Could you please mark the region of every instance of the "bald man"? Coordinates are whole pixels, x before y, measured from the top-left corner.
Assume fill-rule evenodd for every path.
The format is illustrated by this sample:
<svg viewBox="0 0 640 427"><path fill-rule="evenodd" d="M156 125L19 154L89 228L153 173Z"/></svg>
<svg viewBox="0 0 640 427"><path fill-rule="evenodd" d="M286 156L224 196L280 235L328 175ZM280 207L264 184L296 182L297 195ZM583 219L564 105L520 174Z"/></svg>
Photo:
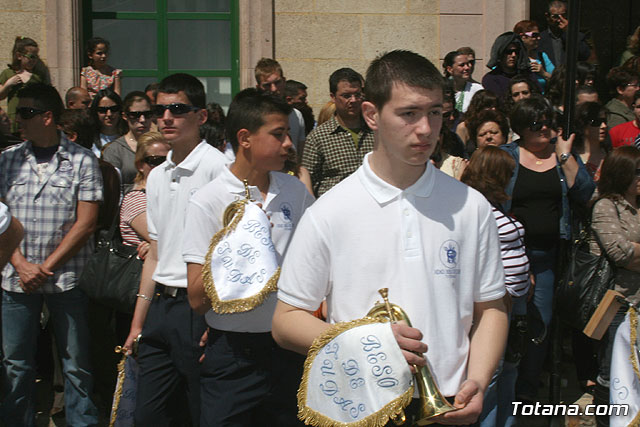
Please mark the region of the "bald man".
<svg viewBox="0 0 640 427"><path fill-rule="evenodd" d="M71 109L84 109L88 108L91 102L91 99L87 90L83 88L79 87L72 87L66 92L65 99L66 108Z"/></svg>

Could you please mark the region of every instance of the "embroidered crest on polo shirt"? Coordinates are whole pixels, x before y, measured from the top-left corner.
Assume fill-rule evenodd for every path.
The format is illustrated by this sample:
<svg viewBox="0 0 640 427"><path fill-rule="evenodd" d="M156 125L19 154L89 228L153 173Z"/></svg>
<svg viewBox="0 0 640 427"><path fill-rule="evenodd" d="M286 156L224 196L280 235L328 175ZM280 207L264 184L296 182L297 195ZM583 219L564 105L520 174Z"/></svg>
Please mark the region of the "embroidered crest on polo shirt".
<svg viewBox="0 0 640 427"><path fill-rule="evenodd" d="M444 275L451 277L458 276L460 273L459 263L460 251L459 243L454 240L447 240L440 246L439 253L439 258L444 268L435 270L435 274Z"/></svg>
<svg viewBox="0 0 640 427"><path fill-rule="evenodd" d="M283 221L282 223L275 223L274 226L278 228L283 228L287 230L293 230L292 215L293 210L291 205L286 202L280 203L280 212L282 213Z"/></svg>

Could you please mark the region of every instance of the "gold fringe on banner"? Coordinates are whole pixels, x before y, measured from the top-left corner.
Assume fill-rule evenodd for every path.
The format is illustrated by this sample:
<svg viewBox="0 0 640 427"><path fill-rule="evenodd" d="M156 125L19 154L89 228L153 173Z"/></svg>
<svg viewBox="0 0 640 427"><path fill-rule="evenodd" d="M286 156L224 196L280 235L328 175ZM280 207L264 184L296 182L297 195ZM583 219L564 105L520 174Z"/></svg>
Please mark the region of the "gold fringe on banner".
<svg viewBox="0 0 640 427"><path fill-rule="evenodd" d="M637 312L634 307L630 307L628 311L630 319L630 346L631 350L630 359L636 377L640 380L640 374L639 363L637 355L638 354L637 337L638 320L638 316ZM628 426L640 426L640 410L636 415L633 420Z"/></svg>
<svg viewBox="0 0 640 427"><path fill-rule="evenodd" d="M125 377L125 364L127 356L126 351L123 347L119 346L115 348L115 353L122 353L123 355L121 361L118 363L117 368L118 373L117 378L117 385L116 389L114 393L114 400L112 405L111 416L110 420L109 427L113 427L117 418L117 414L121 397L123 392L123 388Z"/></svg>
<svg viewBox="0 0 640 427"><path fill-rule="evenodd" d="M402 413L404 408L408 406L411 402L414 390L413 382L408 390L400 396L388 403L378 411L358 421L347 423L336 421L306 406L306 400L308 384L308 376L313 362L315 358L325 345L337 336L346 331L355 327L375 323L383 323L386 319L366 317L364 318L335 324L321 334L315 339L308 352L304 365L304 371L300 386L297 394L298 402L298 418L308 425L312 425L316 427L384 427L390 419L393 419Z"/></svg>
<svg viewBox="0 0 640 427"><path fill-rule="evenodd" d="M218 231L213 237L210 243L208 251L206 255L202 273L204 288L207 295L210 300L212 308L217 314L227 314L245 312L255 309L265 301L269 294L277 291L277 284L280 273L280 267L277 268L273 275L259 293L248 298L243 298L228 300L221 300L216 290L211 270L211 263L215 249L222 239L234 231L244 215L246 203L242 203L238 208L238 210L229 225Z"/></svg>

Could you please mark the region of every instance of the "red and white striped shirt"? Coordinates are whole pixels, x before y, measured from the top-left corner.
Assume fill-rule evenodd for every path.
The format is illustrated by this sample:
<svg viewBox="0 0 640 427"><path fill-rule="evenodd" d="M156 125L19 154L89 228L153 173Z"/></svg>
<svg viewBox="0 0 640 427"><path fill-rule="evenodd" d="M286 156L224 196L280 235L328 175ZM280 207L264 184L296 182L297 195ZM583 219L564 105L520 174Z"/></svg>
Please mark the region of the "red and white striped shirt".
<svg viewBox="0 0 640 427"><path fill-rule="evenodd" d="M517 297L524 295L528 292L529 286L529 261L525 251L524 238L524 226L514 218L506 216L503 212L493 207L493 213L497 223L501 247L502 259L505 271L505 285L510 295Z"/></svg>
<svg viewBox="0 0 640 427"><path fill-rule="evenodd" d="M141 236L131 227L131 223L139 214L145 214L147 207L147 200L145 190L133 190L126 194L122 202L120 214L120 230L122 239L124 244L137 247L143 240Z"/></svg>

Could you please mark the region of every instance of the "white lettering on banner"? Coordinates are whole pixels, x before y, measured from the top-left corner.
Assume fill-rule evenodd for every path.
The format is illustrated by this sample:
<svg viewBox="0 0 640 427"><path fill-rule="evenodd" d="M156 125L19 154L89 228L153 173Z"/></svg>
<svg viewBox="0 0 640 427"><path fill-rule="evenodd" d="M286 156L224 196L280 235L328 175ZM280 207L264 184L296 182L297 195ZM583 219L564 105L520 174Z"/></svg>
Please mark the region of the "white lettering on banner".
<svg viewBox="0 0 640 427"><path fill-rule="evenodd" d="M620 415L627 416L630 405L622 404L596 405L592 404L586 405L583 413L579 404L541 404L539 401L534 404L525 404L519 401L512 402L513 408L513 415L534 416L580 416L585 415L590 416L595 415L604 416Z"/></svg>

